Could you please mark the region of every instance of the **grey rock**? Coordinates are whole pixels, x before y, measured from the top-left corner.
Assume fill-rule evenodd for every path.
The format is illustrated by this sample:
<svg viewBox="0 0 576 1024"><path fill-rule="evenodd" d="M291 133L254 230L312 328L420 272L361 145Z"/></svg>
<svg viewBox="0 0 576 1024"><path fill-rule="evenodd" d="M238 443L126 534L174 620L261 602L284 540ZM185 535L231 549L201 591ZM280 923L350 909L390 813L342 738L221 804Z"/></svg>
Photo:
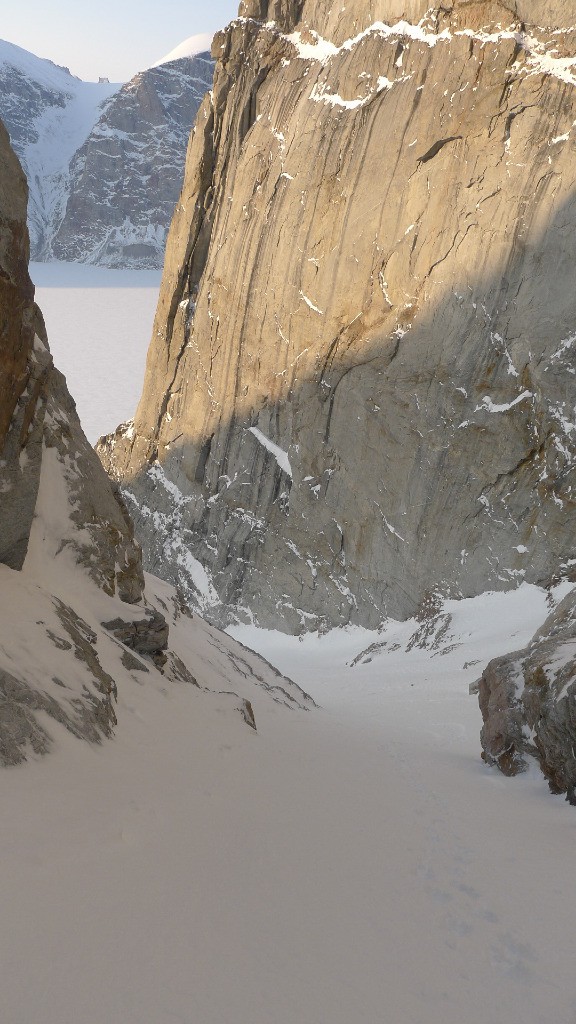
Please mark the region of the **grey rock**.
<svg viewBox="0 0 576 1024"><path fill-rule="evenodd" d="M150 567L180 587L215 622L254 618L260 625L295 631L356 623L373 628L386 616L414 615L428 593L462 598L528 581L544 584L573 554L576 379L573 370L576 312L573 276L576 231L575 90L561 62L552 74L553 60L576 53L570 4L459 3L434 9L418 30L395 22L424 16L424 3L356 0L341 9L320 0L243 4L244 17L215 38L215 89L202 103L190 147L183 191L173 219L144 389L134 421L100 443L99 452L108 472L121 483Z"/></svg>
<svg viewBox="0 0 576 1024"><path fill-rule="evenodd" d="M154 597L154 580L145 593L140 551L124 501L85 438L63 376L54 368L27 269L26 180L0 123L0 719L0 765L13 766L48 752L61 726L80 739L95 743L114 734L118 689L121 682L155 686L165 692L166 685L191 684L212 697L224 681L239 688L241 693L222 692L222 703L254 729L253 707L242 690L265 692L266 698L291 707L313 707L311 699L289 680L278 675L262 659L211 628L194 622L180 595L160 585L163 597ZM186 623L180 639L187 658L193 658L200 684L181 656L169 648L169 624ZM187 633L194 630L204 652L197 656Z"/></svg>
<svg viewBox="0 0 576 1024"><path fill-rule="evenodd" d="M34 291L27 271L26 181L0 122L0 390L2 400L0 418L0 563L19 571L30 553L31 538L36 531L33 559L43 555L47 563L67 549L78 564L104 593L132 603L141 600L144 585L140 551L134 540L132 525L123 503L84 436L64 379L52 364L41 315L34 303ZM81 662L87 671L83 692L58 699L53 693L36 689L23 678L0 667L0 761L12 765L25 758L27 749L42 754L50 743L45 729L35 719L34 711L44 711L76 734L93 741L110 733L116 720L114 711L115 681L100 665L95 635L73 608L55 597L51 602L66 636L60 636L48 627L44 635L45 644L70 653L73 662ZM57 678L49 685L68 691L67 682ZM51 488L62 484L60 506Z"/></svg>
<svg viewBox="0 0 576 1024"><path fill-rule="evenodd" d="M158 668L162 669L167 659L169 628L164 616L155 609L150 609L146 617L142 619L131 621L126 621L120 618L101 623L105 628L113 633L116 638L126 647L144 656L149 657Z"/></svg>
<svg viewBox="0 0 576 1024"><path fill-rule="evenodd" d="M110 736L117 721L114 706L116 691L114 679L102 668L94 645L96 638L85 623L72 608L60 602L56 602L57 611L63 628L71 642L69 646L75 658L86 666L93 686L86 687L81 697L75 696L61 679L54 678L51 682L64 691L60 700L52 693L31 686L24 680L0 668L0 764L8 767L25 761L30 750L36 755L47 753L52 745L51 735L37 719L35 712L43 712L78 738L99 744L103 736ZM52 637L56 646L61 646L62 638Z"/></svg>
<svg viewBox="0 0 576 1024"><path fill-rule="evenodd" d="M24 561L39 483L43 416L45 401L44 387L51 365L51 359L38 335L44 328L34 302L34 289L28 273L29 242L26 227L26 208L28 192L25 177L10 144L5 128L0 122L0 434L0 561L19 569Z"/></svg>
<svg viewBox="0 0 576 1024"><path fill-rule="evenodd" d="M524 650L493 660L483 672L479 685L479 701L484 723L481 734L483 758L488 764L495 765L506 775L514 775L526 769L528 756L536 757L553 793L565 793L570 803L576 803L576 756L574 750L576 739L576 588L557 607Z"/></svg>

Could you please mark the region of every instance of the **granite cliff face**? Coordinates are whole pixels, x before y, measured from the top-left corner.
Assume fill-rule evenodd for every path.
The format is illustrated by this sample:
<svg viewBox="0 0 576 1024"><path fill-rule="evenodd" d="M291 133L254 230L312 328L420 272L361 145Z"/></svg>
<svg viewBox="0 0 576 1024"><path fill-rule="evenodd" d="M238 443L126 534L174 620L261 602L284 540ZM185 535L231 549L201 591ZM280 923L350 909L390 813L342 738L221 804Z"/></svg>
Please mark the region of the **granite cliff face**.
<svg viewBox="0 0 576 1024"><path fill-rule="evenodd" d="M576 295L574 288L576 65L572 4L464 3L430 9L423 3L357 0L341 9L322 1L262 3L244 3L238 19L213 41L217 62L213 93L204 99L189 150L184 186L172 225L144 390L135 419L99 445L105 467L124 487L151 568L177 583L215 619L246 617L290 631L352 623L374 626L386 615L409 616L432 591L458 597L550 578L573 553Z"/></svg>
<svg viewBox="0 0 576 1024"><path fill-rule="evenodd" d="M161 267L167 231L180 189L189 132L203 95L212 83L213 64L208 54L182 58L142 72L125 85L83 82L49 61L42 60L16 46L0 40L0 111L28 178L30 195L28 219L33 260L62 259L110 266Z"/></svg>
<svg viewBox="0 0 576 1024"><path fill-rule="evenodd" d="M28 270L28 236L26 228L27 183L0 121L0 764L12 765L48 750L60 725L79 738L97 742L115 729L117 688L139 687L146 678L151 686L188 683L209 691L224 689L220 702L254 728L252 693L296 707L312 706L309 699L252 653L195 621L174 591L149 579L145 589L140 547L134 540L132 523L118 488L111 483L84 435L63 376L54 368ZM180 646L188 661L175 651Z"/></svg>

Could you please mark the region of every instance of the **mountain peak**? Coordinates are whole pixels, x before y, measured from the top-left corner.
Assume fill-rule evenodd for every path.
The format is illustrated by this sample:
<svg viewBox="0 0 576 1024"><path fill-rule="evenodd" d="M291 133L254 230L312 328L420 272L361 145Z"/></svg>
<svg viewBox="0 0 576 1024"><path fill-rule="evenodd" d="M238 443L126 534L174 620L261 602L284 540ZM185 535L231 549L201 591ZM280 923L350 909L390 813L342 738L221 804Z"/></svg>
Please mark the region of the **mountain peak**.
<svg viewBox="0 0 576 1024"><path fill-rule="evenodd" d="M213 36L210 34L197 34L189 37L152 65L153 68L186 57L192 57L210 50Z"/></svg>

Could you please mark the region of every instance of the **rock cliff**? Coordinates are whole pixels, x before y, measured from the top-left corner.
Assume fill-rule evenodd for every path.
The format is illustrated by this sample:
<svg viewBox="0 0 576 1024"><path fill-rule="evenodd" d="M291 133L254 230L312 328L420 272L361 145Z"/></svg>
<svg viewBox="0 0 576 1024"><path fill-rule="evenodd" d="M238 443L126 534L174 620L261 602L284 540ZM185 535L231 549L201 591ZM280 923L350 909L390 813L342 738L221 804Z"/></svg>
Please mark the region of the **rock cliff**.
<svg viewBox="0 0 576 1024"><path fill-rule="evenodd" d="M0 121L0 764L12 765L48 749L60 725L78 737L96 742L111 733L116 723L117 689L150 679L150 686L186 683L217 692L224 686L221 703L254 727L253 694L296 707L312 706L310 699L250 652L191 618L175 591L150 579L145 590L140 548L134 539L132 523L118 488L111 483L84 435L63 376L54 368L27 267L29 246L26 225L27 182ZM174 627L176 646L168 642L169 624ZM188 660L175 651L180 645Z"/></svg>
<svg viewBox="0 0 576 1024"><path fill-rule="evenodd" d="M121 481L151 568L180 585L213 619L248 618L289 631L356 623L374 627L387 615L409 617L432 592L458 597L549 579L573 553L576 295L573 285L576 229L576 39L572 4L463 2L430 8L420 0L356 0L341 8L322 0L249 0L212 48L217 61L213 91L202 103L189 149L183 191L172 223L144 390L135 419L99 444L109 474Z"/></svg>

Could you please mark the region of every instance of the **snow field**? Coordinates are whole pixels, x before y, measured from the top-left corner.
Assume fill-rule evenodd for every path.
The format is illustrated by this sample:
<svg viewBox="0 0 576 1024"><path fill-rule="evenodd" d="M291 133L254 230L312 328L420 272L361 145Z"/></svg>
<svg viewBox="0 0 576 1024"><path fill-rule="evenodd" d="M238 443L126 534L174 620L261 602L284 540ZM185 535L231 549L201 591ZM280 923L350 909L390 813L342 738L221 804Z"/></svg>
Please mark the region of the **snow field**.
<svg viewBox="0 0 576 1024"><path fill-rule="evenodd" d="M31 275L36 287L36 299L45 317L50 347L56 365L65 375L87 437L93 445L102 434L114 430L118 424L132 417L141 394L148 343L151 335L161 276L159 271L112 270L75 264L51 263L32 263Z"/></svg>
<svg viewBox="0 0 576 1024"><path fill-rule="evenodd" d="M466 689L479 667L462 665L525 643L547 607L544 593L526 585L513 594L484 596L451 609L454 621L438 654L406 647L416 623L389 624L383 635L356 629L302 640L240 626L232 632L289 670L322 706L312 711L290 710L266 700L256 701L257 735L213 697L186 685L160 687L125 680L119 694L117 738L96 748L80 743L51 722L57 749L41 762L0 774L4 830L0 949L3 984L3 1020L10 1024L41 1020L46 1024L171 1024L377 1024L538 1024L575 1019L573 912L574 813L561 798L552 798L538 772L507 781L479 761L479 708ZM209 660L211 641L178 633L178 654L194 653ZM387 641L388 648L374 651L351 667L362 650Z"/></svg>

